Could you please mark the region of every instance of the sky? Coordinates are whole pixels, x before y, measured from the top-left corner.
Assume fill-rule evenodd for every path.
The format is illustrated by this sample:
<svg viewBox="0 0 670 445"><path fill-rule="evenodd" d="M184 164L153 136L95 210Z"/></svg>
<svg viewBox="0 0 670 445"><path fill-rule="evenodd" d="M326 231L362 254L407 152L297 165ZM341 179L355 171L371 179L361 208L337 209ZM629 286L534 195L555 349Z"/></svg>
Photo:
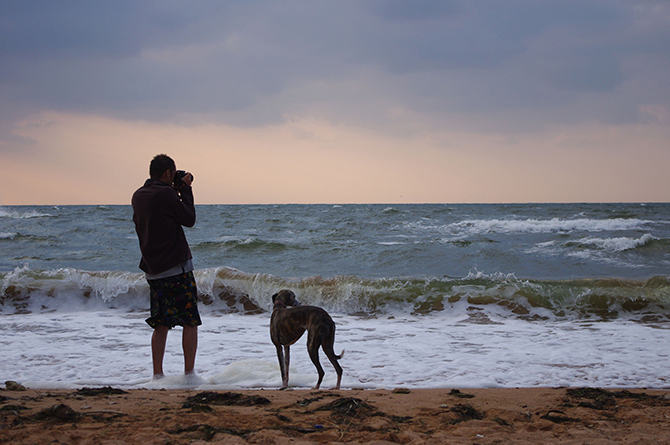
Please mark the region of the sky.
<svg viewBox="0 0 670 445"><path fill-rule="evenodd" d="M649 202L670 202L670 0L292 0L38 1L0 1L0 160L4 185L0 190L0 205L126 204L148 176L148 165L154 154L165 153L174 158L178 168L193 172L196 204L350 203Z"/></svg>

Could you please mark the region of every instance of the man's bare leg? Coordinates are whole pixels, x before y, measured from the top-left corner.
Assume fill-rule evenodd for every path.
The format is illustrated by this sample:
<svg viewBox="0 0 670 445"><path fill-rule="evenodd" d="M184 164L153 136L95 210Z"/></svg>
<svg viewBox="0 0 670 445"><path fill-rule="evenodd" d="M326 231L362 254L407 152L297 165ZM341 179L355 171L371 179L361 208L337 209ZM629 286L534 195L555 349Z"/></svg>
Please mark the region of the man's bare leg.
<svg viewBox="0 0 670 445"><path fill-rule="evenodd" d="M158 325L154 330L151 341L152 351L153 370L154 378L158 378L163 377L163 361L166 345L167 337L169 330L168 326Z"/></svg>
<svg viewBox="0 0 670 445"><path fill-rule="evenodd" d="M184 354L185 374L193 374L198 342L198 331L197 326L183 326L182 345Z"/></svg>

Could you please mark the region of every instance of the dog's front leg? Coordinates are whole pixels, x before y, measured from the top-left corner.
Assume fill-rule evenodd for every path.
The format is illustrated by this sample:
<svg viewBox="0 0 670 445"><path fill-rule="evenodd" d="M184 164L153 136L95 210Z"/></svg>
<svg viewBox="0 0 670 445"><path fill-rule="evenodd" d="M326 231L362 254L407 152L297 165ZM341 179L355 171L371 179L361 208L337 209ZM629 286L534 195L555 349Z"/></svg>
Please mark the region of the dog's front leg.
<svg viewBox="0 0 670 445"><path fill-rule="evenodd" d="M283 360L284 358L282 377L282 389L288 388L289 375L290 357L290 345L284 345L284 354Z"/></svg>
<svg viewBox="0 0 670 445"><path fill-rule="evenodd" d="M285 363L285 359L283 351L281 345L276 345L277 356L279 362L280 370L282 381L282 385L280 390L286 389L288 385L288 381L287 370Z"/></svg>

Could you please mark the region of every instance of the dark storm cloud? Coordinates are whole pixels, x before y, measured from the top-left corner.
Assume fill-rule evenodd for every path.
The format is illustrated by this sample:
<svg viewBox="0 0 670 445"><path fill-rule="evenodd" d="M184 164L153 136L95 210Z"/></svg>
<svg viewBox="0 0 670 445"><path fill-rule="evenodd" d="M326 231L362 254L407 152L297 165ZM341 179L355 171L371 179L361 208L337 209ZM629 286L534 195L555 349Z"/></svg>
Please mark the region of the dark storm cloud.
<svg viewBox="0 0 670 445"><path fill-rule="evenodd" d="M458 125L485 130L507 126L511 131L582 120L621 122L637 120L638 108L644 104L668 105L670 92L667 70L670 66L669 2L592 0L528 1L429 0L309 1L219 1L155 2L117 1L43 1L4 2L0 3L0 117L6 124L29 113L45 109L100 114L127 119L176 120L195 118L240 125L259 125L280 122L287 116L315 113L332 120L383 127L388 106L425 113L427 122L441 122L447 116Z"/></svg>
<svg viewBox="0 0 670 445"><path fill-rule="evenodd" d="M378 28L373 43L367 49L371 54L381 56L381 62L391 68L396 67L403 71L414 71L429 68L491 68L526 50L529 40L541 35L549 29L562 26L587 27L599 26L602 22L610 25L619 19L618 11L611 4L565 1L558 2L528 1L493 1L443 2L428 0L413 2L392 0L372 2L379 18L384 20Z"/></svg>

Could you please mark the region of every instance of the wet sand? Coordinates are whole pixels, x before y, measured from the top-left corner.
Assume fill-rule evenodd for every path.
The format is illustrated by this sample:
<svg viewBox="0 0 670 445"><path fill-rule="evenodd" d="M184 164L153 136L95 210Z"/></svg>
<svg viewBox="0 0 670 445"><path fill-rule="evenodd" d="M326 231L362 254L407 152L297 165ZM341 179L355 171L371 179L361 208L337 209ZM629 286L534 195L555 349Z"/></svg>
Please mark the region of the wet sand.
<svg viewBox="0 0 670 445"><path fill-rule="evenodd" d="M72 390L0 389L0 443L35 444L248 444L370 443L379 444L538 444L605 444L624 443L647 444L670 443L670 390L627 390L584 388L472 389L320 390L254 390L232 391L168 390L122 390L107 387Z"/></svg>

